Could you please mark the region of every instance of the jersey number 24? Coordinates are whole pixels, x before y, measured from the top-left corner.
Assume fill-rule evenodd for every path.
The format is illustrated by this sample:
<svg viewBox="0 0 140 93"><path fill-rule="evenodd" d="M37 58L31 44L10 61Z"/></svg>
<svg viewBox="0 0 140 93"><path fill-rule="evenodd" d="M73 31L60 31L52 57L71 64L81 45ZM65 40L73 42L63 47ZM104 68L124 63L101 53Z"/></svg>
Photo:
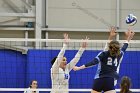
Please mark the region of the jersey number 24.
<svg viewBox="0 0 140 93"><path fill-rule="evenodd" d="M107 65L111 65L115 64L116 67L117 65L117 58L115 58L114 62L112 62L112 58L110 57L108 57Z"/></svg>

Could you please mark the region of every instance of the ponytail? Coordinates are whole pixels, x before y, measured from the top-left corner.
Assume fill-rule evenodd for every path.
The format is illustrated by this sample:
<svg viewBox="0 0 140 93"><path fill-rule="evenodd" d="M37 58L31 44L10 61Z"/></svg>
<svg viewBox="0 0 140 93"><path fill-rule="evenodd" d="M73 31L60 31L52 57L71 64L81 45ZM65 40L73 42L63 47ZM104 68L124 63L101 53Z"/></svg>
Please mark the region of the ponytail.
<svg viewBox="0 0 140 93"><path fill-rule="evenodd" d="M129 90L131 85L131 81L129 77L125 76L124 76L121 81L120 87L121 87L120 93L129 93L131 91Z"/></svg>

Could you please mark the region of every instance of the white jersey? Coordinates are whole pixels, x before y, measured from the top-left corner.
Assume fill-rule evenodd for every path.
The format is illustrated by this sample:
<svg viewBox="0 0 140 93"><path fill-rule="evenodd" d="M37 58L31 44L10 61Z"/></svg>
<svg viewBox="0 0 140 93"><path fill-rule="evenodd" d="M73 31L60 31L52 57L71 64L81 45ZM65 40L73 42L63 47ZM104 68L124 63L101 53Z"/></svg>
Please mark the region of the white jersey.
<svg viewBox="0 0 140 93"><path fill-rule="evenodd" d="M28 88L25 92L24 90L24 93L39 93L39 91L33 91L29 90L32 88Z"/></svg>
<svg viewBox="0 0 140 93"><path fill-rule="evenodd" d="M75 56L66 66L65 72L62 68L59 68L59 66L64 55L66 47L66 46L64 43L63 47L58 55L58 56L51 69L51 75L52 85L52 89L51 93L68 93L69 86L69 82L68 84L70 76L69 73L75 65L76 65L80 58L83 53L84 49L85 48L80 48L76 55ZM65 91L58 91L59 89L63 89Z"/></svg>

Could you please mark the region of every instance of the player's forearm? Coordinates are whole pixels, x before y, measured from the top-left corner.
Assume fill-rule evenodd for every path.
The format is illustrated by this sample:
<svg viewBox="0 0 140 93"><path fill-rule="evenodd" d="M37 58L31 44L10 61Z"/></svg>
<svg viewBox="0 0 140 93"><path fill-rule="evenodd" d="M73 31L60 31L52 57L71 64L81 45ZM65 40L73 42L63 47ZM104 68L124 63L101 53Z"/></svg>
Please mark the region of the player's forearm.
<svg viewBox="0 0 140 93"><path fill-rule="evenodd" d="M90 67L94 65L93 62L88 62L90 63L86 63L85 66L86 67Z"/></svg>
<svg viewBox="0 0 140 93"><path fill-rule="evenodd" d="M63 47L59 53L57 57L59 62L60 61L61 61L65 53L65 51L67 46L64 42Z"/></svg>
<svg viewBox="0 0 140 93"><path fill-rule="evenodd" d="M80 58L82 55L85 49L86 48L82 48L82 46L78 51L74 58L76 58L77 60L77 58L80 59ZM79 61L79 60L78 60L78 61Z"/></svg>
<svg viewBox="0 0 140 93"><path fill-rule="evenodd" d="M113 40L113 38L114 37L110 36L109 35L108 40Z"/></svg>
<svg viewBox="0 0 140 93"><path fill-rule="evenodd" d="M103 51L107 51L108 49L108 42L106 42L105 46Z"/></svg>
<svg viewBox="0 0 140 93"><path fill-rule="evenodd" d="M85 49L86 48L83 48L81 47L75 56L67 66L68 66L69 71L73 69L73 67L77 64L80 59L80 58L82 55Z"/></svg>
<svg viewBox="0 0 140 93"><path fill-rule="evenodd" d="M86 68L84 64L83 66L82 64L81 69L85 69Z"/></svg>
<svg viewBox="0 0 140 93"><path fill-rule="evenodd" d="M81 70L86 68L85 65L83 65L77 68L79 69L76 70Z"/></svg>
<svg viewBox="0 0 140 93"><path fill-rule="evenodd" d="M121 49L124 53L128 47L128 42L126 41Z"/></svg>
<svg viewBox="0 0 140 93"><path fill-rule="evenodd" d="M130 42L131 39L129 35L126 39L127 42Z"/></svg>
<svg viewBox="0 0 140 93"><path fill-rule="evenodd" d="M98 63L99 62L95 60L99 60L95 58L94 60L88 63L86 63L86 64L79 67L75 66L76 67L73 67L74 72L75 71L87 68L88 67L90 67Z"/></svg>
<svg viewBox="0 0 140 93"><path fill-rule="evenodd" d="M125 36L126 41L129 42L130 42L130 41L133 37L135 33L133 32L129 32L129 35ZM130 33L131 33L131 34L130 35Z"/></svg>
<svg viewBox="0 0 140 93"><path fill-rule="evenodd" d="M98 59L96 58L94 58L94 60L90 62L85 64L85 67L90 67L99 63Z"/></svg>
<svg viewBox="0 0 140 93"><path fill-rule="evenodd" d="M113 39L113 37L109 36L108 41L106 43L103 51L107 51L108 49L108 45Z"/></svg>

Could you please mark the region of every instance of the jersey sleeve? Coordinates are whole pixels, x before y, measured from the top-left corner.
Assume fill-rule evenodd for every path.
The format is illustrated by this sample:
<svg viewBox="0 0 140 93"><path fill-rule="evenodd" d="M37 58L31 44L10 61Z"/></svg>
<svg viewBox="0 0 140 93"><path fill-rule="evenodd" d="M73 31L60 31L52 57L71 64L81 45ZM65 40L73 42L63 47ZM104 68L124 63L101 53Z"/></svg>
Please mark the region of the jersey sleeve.
<svg viewBox="0 0 140 93"><path fill-rule="evenodd" d="M122 46L121 51L123 51L124 54L125 52L128 47L128 42L126 42L123 44L123 48Z"/></svg>
<svg viewBox="0 0 140 93"><path fill-rule="evenodd" d="M102 61L104 52L100 52L91 62L85 64L85 67L90 67L95 65Z"/></svg>
<svg viewBox="0 0 140 93"><path fill-rule="evenodd" d="M67 64L66 69L67 67L70 72L76 64L77 64L80 59L80 58L82 55L85 49L86 48L83 48L81 47L73 59Z"/></svg>

